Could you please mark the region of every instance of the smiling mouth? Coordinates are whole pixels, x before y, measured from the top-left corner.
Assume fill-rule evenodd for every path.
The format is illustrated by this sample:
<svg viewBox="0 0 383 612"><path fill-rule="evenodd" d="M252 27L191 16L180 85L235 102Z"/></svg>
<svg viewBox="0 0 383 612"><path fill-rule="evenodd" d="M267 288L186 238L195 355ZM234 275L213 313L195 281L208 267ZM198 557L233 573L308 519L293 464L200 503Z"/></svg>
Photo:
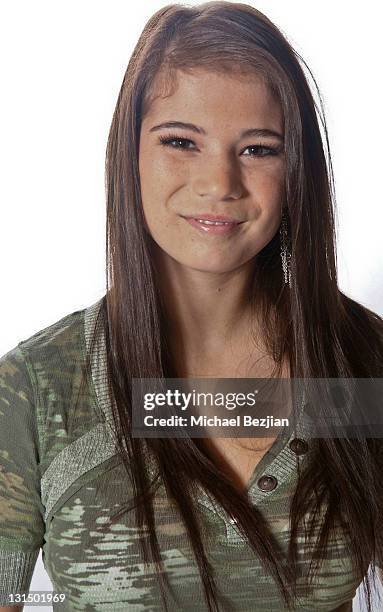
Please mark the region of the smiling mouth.
<svg viewBox="0 0 383 612"><path fill-rule="evenodd" d="M228 225L234 225L239 223L237 222L230 222L216 221L212 221L194 218L195 221L197 221L202 224L207 225L213 225L217 226Z"/></svg>
<svg viewBox="0 0 383 612"><path fill-rule="evenodd" d="M196 228L201 232L208 235L229 235L239 227L243 222L236 220L225 220L216 218L186 217L180 216L192 226Z"/></svg>
<svg viewBox="0 0 383 612"><path fill-rule="evenodd" d="M225 215L217 215L202 214L194 216L186 216L180 215L187 220L193 219L203 224L210 225L228 225L239 224L243 222L237 219L229 217Z"/></svg>

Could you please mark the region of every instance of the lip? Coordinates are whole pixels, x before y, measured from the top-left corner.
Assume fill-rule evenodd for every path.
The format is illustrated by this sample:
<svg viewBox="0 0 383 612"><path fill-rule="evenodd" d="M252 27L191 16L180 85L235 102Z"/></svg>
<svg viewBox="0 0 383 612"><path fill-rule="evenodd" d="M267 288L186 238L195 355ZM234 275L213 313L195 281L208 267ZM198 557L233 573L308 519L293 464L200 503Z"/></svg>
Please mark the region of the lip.
<svg viewBox="0 0 383 612"><path fill-rule="evenodd" d="M205 214L201 214L196 217L188 217L182 216L188 223L204 234L215 235L227 235L237 231L242 222L222 215L216 215L214 216ZM220 222L226 224L216 225L211 225L200 223L198 219L214 222Z"/></svg>
<svg viewBox="0 0 383 612"><path fill-rule="evenodd" d="M186 219L201 219L211 221L218 221L234 223L241 223L241 221L237 219L230 217L226 215L203 213L200 214L198 213L199 214L194 216L190 215L180 215L182 216Z"/></svg>

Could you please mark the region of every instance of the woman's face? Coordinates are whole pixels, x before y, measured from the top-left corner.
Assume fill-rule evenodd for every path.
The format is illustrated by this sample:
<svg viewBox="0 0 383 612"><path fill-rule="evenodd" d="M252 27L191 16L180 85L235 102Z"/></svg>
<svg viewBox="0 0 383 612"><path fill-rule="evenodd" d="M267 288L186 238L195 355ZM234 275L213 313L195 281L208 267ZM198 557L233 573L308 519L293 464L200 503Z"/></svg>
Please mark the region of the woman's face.
<svg viewBox="0 0 383 612"><path fill-rule="evenodd" d="M285 161L283 147L283 121L280 105L257 75L242 77L215 73L201 69L195 69L192 74L177 71L177 87L170 97L155 97L142 121L140 137L139 166L143 210L148 230L159 249L157 255L173 259L180 264L196 270L222 273L232 271L248 262L272 239L279 227L284 187ZM226 219L227 225L214 224ZM210 224L197 221L205 218Z"/></svg>

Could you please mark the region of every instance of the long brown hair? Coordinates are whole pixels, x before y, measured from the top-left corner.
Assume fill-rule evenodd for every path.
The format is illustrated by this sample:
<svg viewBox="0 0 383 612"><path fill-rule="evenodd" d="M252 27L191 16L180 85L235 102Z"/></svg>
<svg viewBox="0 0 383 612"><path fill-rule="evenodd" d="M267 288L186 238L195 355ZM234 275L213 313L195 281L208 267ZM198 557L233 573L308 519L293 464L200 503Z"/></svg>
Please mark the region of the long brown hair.
<svg viewBox="0 0 383 612"><path fill-rule="evenodd" d="M219 1L192 6L170 4L157 11L147 22L130 59L118 97L107 144L106 169L107 227L107 290L101 310L106 342L109 391L112 398L116 437L123 462L133 481L137 525L149 529L150 554L144 539L141 543L144 561L155 560L164 606L167 611L165 579L155 528L152 499L160 474L184 521L198 565L209 611L219 610L216 587L205 551L196 515L193 482L199 482L236 521L266 570L271 573L289 609L295 603L297 570L297 535L304 516L311 512L313 519L325 507L323 526L313 552L312 576L318 570L334 522L338 520L350 539L351 554L371 610L370 583L365 571L381 546L377 533L378 519L382 508L383 476L378 461L379 439L319 438L306 468L299 475L290 510L291 536L287 558L283 560L275 539L262 513L240 494L207 456L197 438L140 439L132 437L132 378L158 378L178 377L169 346L166 319L151 254L151 238L144 229L138 163L141 120L150 104L155 76L162 74L167 87L172 85L175 71L198 67L224 72L250 70L262 76L281 103L284 120L286 170L285 191L291 249L292 288L284 285L280 261L279 232L254 259L254 300L260 313L265 343L277 366L287 356L292 378L381 377L383 360L383 318L342 293L337 285L334 183L327 131L320 92L311 74L321 104L316 104L304 71L305 63L278 29L263 13L245 4ZM157 477L151 482L145 465L145 447L151 451L159 467ZM123 508L110 522L117 520L129 508Z"/></svg>

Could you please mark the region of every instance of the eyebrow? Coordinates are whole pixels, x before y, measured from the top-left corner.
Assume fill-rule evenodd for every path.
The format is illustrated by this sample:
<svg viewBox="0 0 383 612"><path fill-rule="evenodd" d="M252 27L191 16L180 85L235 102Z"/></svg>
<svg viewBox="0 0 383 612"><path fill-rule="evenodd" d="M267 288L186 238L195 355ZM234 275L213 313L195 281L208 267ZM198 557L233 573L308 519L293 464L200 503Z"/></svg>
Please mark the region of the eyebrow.
<svg viewBox="0 0 383 612"><path fill-rule="evenodd" d="M179 121L168 121L154 126L148 131L154 132L164 128L171 128L186 129L203 135L207 135L207 132L201 127L195 125L191 123L187 123ZM250 128L243 130L240 134L240 138L248 136L274 137L283 142L284 140L283 136L280 133L270 129L264 128Z"/></svg>

